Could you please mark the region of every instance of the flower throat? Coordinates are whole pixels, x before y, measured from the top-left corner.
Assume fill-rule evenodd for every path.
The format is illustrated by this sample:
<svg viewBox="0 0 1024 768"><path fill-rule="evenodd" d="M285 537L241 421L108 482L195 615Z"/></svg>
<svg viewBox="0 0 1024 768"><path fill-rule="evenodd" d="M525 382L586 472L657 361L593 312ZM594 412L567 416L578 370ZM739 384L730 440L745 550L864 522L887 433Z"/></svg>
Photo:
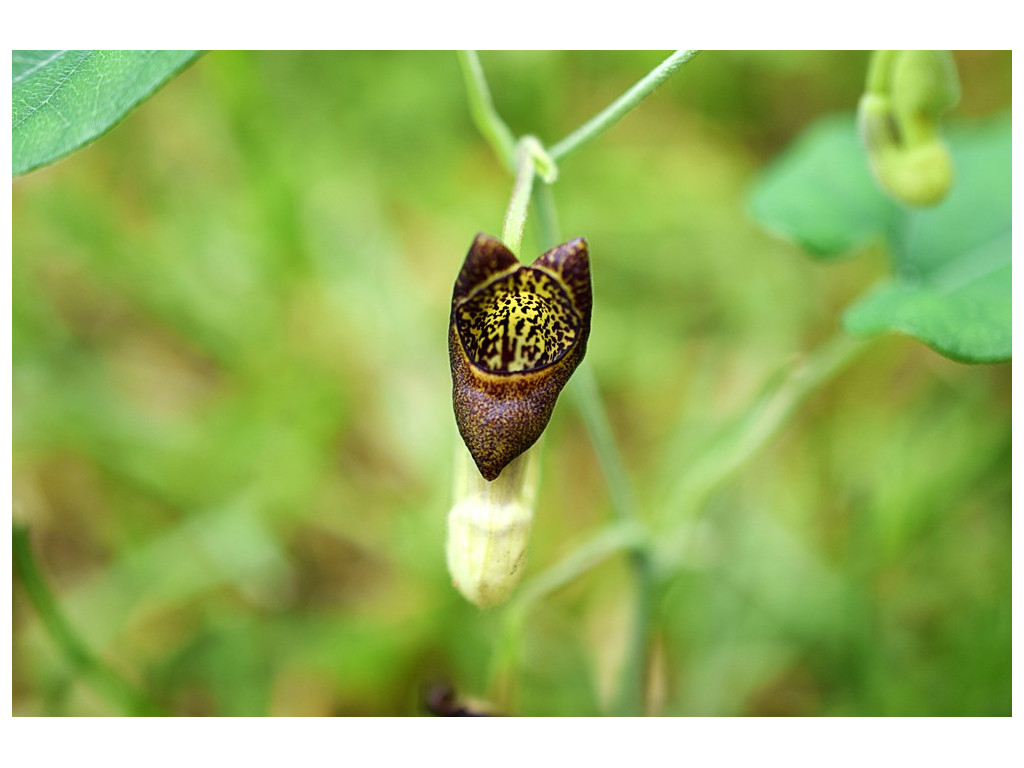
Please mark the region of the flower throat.
<svg viewBox="0 0 1024 768"><path fill-rule="evenodd" d="M460 336L468 355L476 365L488 371L506 373L532 370L553 363L562 357L577 338L580 319L565 291L556 279L538 269L522 268L510 274L498 277L475 292L457 310L457 323Z"/></svg>

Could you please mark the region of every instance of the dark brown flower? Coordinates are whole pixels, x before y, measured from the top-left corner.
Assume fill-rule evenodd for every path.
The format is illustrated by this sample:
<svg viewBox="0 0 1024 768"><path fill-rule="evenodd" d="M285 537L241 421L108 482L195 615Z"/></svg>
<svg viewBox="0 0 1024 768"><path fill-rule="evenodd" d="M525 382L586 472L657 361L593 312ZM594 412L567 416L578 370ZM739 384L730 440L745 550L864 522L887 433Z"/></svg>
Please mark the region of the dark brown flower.
<svg viewBox="0 0 1024 768"><path fill-rule="evenodd" d="M450 320L449 343L455 416L461 435L484 479L494 480L508 463L528 449L539 438L550 417L559 393L584 356L590 328L592 296L587 243L579 237L542 254L529 266L523 265L498 239L479 233L472 244L454 287Z"/></svg>

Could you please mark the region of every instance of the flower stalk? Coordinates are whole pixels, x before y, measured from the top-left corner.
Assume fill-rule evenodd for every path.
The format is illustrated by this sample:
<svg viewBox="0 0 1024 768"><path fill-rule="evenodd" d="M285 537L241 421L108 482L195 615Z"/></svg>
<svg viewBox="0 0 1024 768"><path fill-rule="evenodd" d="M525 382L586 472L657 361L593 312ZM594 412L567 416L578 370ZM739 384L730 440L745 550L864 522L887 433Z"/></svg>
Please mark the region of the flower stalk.
<svg viewBox="0 0 1024 768"><path fill-rule="evenodd" d="M654 616L656 576L646 525L642 522L622 456L619 451L591 366L584 364L572 387L575 403L583 419L610 492L613 515L629 530L641 532L642 539L629 550L629 564L635 580L635 600L625 656L611 712L617 715L639 714L645 711L650 643ZM553 195L550 185L538 185L534 198L541 238L556 243L560 238Z"/></svg>

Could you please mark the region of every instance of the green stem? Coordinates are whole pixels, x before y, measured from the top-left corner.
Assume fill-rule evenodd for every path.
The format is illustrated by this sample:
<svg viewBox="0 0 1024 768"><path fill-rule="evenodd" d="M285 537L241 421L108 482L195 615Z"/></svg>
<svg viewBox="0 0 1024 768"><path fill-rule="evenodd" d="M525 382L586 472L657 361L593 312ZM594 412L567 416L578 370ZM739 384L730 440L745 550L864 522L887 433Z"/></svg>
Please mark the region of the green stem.
<svg viewBox="0 0 1024 768"><path fill-rule="evenodd" d="M478 59L471 51L461 55L472 112L478 127L505 163L515 168L516 178L503 230L503 240L513 253L519 253L531 191L537 213L539 239L544 250L561 242L551 186L557 175L556 161L572 152L614 124L652 92L677 69L696 55L696 51L677 51L602 112L546 153L535 139L526 137L516 146L511 132L495 111ZM655 592L654 568L649 545L633 548L629 560L637 582L636 608L619 689L613 709L616 714L641 714L644 710L648 672L648 653ZM590 367L584 362L574 375L573 391L610 489L613 511L621 523L640 525L639 516L622 458L619 452ZM542 181L534 190L533 178L539 168Z"/></svg>
<svg viewBox="0 0 1024 768"><path fill-rule="evenodd" d="M589 433L612 496L613 511L619 520L638 520L639 517L626 470L605 412L595 377L588 363L584 360L573 375L570 386L583 419ZM537 214L538 232L542 250L555 246L561 239L551 186L543 183L538 185L534 195L534 203Z"/></svg>
<svg viewBox="0 0 1024 768"><path fill-rule="evenodd" d="M619 688L610 713L616 716L633 716L646 714L651 642L654 631L654 610L656 603L657 586L653 559L649 548L634 550L630 555L630 562L636 583L633 615L623 665L620 671Z"/></svg>
<svg viewBox="0 0 1024 768"><path fill-rule="evenodd" d="M518 639L522 636L523 627L530 608L543 598L570 583L583 574L614 556L647 547L649 536L645 526L634 523L624 523L616 521L602 527L576 546L562 559L525 583L504 613L499 637L492 660L490 688L503 705L510 706L514 684L514 671L518 665L519 649Z"/></svg>
<svg viewBox="0 0 1024 768"><path fill-rule="evenodd" d="M578 408L589 433L600 464L607 481L612 499L613 511L620 520L637 520L639 516L627 473L599 393L596 378L590 365L585 362L575 372L570 386Z"/></svg>
<svg viewBox="0 0 1024 768"><path fill-rule="evenodd" d="M510 619L523 615L530 606L545 596L568 584L590 569L621 552L642 549L648 545L648 533L645 526L632 522L613 522L597 530L585 541L577 545L561 560L524 584L509 610Z"/></svg>
<svg viewBox="0 0 1024 768"><path fill-rule="evenodd" d="M900 52L896 50L877 50L872 53L869 63L865 91L869 93L881 95L889 95L892 70L892 65L896 55Z"/></svg>
<svg viewBox="0 0 1024 768"><path fill-rule="evenodd" d="M516 153L516 178L504 222L502 240L512 253L518 256L521 250L523 236L536 168L528 136L519 143Z"/></svg>
<svg viewBox="0 0 1024 768"><path fill-rule="evenodd" d="M612 709L614 715L642 714L645 708L651 628L653 615L655 584L653 562L646 536L643 544L633 547L630 553L630 563L636 582L636 599L625 659L620 675L620 683ZM613 512L621 524L638 526L644 531L626 469L609 422L591 366L584 360L574 373L570 386L594 447L611 495ZM539 184L534 196L543 248L550 247L560 241L553 196L549 185Z"/></svg>
<svg viewBox="0 0 1024 768"><path fill-rule="evenodd" d="M479 131L490 144L501 161L510 169L514 169L515 165L516 140L514 134L498 114L494 106L482 67L475 51L459 51L457 54L464 76L471 115Z"/></svg>
<svg viewBox="0 0 1024 768"><path fill-rule="evenodd" d="M64 616L36 564L26 526L15 523L12 530L12 551L15 569L27 594L51 637L74 669L91 682L93 686L130 715L151 715L160 714L155 704L139 693L127 682L95 657L76 633Z"/></svg>
<svg viewBox="0 0 1024 768"><path fill-rule="evenodd" d="M656 559L659 572L674 569L686 541L689 521L702 507L715 489L748 461L773 438L805 399L843 369L868 343L841 333L810 356L807 360L772 378L746 410L705 447L694 461L686 466L659 517L659 528L666 533L658 537Z"/></svg>
<svg viewBox="0 0 1024 768"><path fill-rule="evenodd" d="M534 186L533 197L533 207L535 215L534 224L537 241L537 250L542 253L560 243L560 228L556 211L552 186L542 181Z"/></svg>
<svg viewBox="0 0 1024 768"><path fill-rule="evenodd" d="M613 125L649 95L681 66L691 60L699 52L694 50L681 50L674 53L599 114L551 148L550 155L556 162L568 155Z"/></svg>

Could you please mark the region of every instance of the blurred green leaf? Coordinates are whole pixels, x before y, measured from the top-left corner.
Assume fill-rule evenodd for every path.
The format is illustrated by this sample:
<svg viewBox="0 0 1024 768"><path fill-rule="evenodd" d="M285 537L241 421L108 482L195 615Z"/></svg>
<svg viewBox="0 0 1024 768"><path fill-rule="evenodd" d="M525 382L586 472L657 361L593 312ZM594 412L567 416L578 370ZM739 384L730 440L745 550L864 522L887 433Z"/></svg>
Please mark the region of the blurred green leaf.
<svg viewBox="0 0 1024 768"><path fill-rule="evenodd" d="M198 55L200 51L12 51L12 121L13 175L20 175L61 158L103 134Z"/></svg>
<svg viewBox="0 0 1024 768"><path fill-rule="evenodd" d="M813 256L823 258L841 255L893 230L900 215L897 206L879 190L871 174L865 153L854 128L853 118L844 115L827 117L814 124L776 161L766 170L757 182L750 201L752 215L763 227L785 238L794 240Z"/></svg>
<svg viewBox="0 0 1024 768"><path fill-rule="evenodd" d="M831 117L816 124L760 178L751 196L751 212L768 229L794 239L815 257L829 257L844 253L880 235L888 244L894 275L846 312L843 326L857 336L892 331L910 334L947 357L966 362L996 362L1011 358L1011 194L1011 138L1009 117L1002 117L987 124L950 131L949 139L958 178L951 195L941 205L923 210L904 208L890 201L874 184L851 117Z"/></svg>
<svg viewBox="0 0 1024 768"><path fill-rule="evenodd" d="M948 357L967 362L996 362L1011 358L1011 127L1009 117L981 126L949 133L957 178L951 195L941 204L932 209L904 211L900 238L890 243L897 274L849 310L843 320L848 331L865 335L888 330L910 334Z"/></svg>

